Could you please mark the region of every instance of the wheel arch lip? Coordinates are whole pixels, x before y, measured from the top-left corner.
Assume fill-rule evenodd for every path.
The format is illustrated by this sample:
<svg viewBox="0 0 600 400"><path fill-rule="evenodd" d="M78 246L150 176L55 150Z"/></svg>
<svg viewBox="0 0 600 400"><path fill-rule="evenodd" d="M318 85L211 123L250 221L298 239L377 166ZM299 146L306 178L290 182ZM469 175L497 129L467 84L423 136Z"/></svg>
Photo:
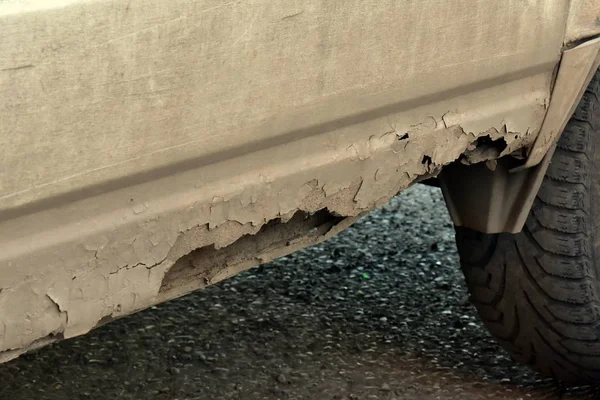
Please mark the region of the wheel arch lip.
<svg viewBox="0 0 600 400"><path fill-rule="evenodd" d="M596 37L564 51L559 65L547 112L537 138L530 150L525 164L513 170L514 172L535 166L540 163L545 156L556 142L581 99L595 72L600 66L600 37Z"/></svg>

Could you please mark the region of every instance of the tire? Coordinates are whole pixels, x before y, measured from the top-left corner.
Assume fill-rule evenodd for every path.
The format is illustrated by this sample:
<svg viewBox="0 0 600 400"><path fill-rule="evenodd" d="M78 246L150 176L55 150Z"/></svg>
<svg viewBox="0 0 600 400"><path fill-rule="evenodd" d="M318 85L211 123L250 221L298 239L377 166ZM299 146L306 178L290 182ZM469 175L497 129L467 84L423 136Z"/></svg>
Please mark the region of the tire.
<svg viewBox="0 0 600 400"><path fill-rule="evenodd" d="M562 135L523 231L517 234L486 234L463 228L456 227L456 239L462 267L472 299L485 325L500 343L516 360L528 365L548 376L570 383L600 383L600 230L600 82L600 73L597 72Z"/></svg>

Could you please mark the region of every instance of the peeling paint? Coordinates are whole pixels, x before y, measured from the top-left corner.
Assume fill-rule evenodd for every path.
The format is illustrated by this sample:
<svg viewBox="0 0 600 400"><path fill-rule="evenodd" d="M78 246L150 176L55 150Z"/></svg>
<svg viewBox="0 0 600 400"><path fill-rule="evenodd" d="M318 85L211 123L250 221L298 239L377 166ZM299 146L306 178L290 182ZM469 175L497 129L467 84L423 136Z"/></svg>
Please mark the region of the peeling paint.
<svg viewBox="0 0 600 400"><path fill-rule="evenodd" d="M418 179L439 172L442 166L462 157L471 163L497 158L499 154L481 146L481 141L506 140L505 152L512 149L514 143L526 144L529 135L516 132L507 133L503 125L476 133L466 132L462 126L438 124L444 119L441 114L438 120L428 115L421 123L407 127L399 137L397 131L386 131L333 151L342 153L330 158L338 161L305 172L291 164L286 167L285 180L275 175L269 179L267 173L251 172L257 178L232 192L222 191L220 195L210 195L205 203L192 201L176 219L160 210L170 202L149 201L143 214L130 209L128 218L139 221L132 224L129 232L115 235L95 234L84 240L81 255L86 261L68 268L63 275L51 271L32 280L17 282L11 287L12 295L0 302L0 307L19 307L14 302L20 298L16 293L28 293L34 286L50 303L47 309L36 305L36 296L30 297L32 304L25 306L34 314L17 335L14 330L20 328L9 321L3 321L8 332L0 338L0 345L6 349L26 349L36 345L40 335L61 334L68 338L84 333L97 325L161 301L184 294L191 290L214 283L246 268L330 237L363 213L380 205ZM214 255L226 251L244 236L262 240L260 231L272 221L279 220L286 226L299 211L313 216L321 209L346 218L347 222L332 230L291 240L286 245L266 248L255 255L233 262L237 254L224 258L225 262L187 280L165 290L165 277L178 260L197 249L211 246ZM12 357L19 353L10 350L3 357ZM202 265L203 259L196 259L197 265ZM53 327L48 331L37 327Z"/></svg>
<svg viewBox="0 0 600 400"><path fill-rule="evenodd" d="M20 15L0 6L0 14L11 19L11 42L0 48L14 66L35 64L36 81L18 73L0 73L0 116L11 129L0 134L15 143L6 154L8 173L0 174L0 353L0 362L57 339L74 337L108 321L227 278L237 272L331 237L415 182L434 175L452 161L483 162L527 148L534 142L546 112L554 69L560 57L567 5L558 0L518 7L511 3L474 0L483 14L466 13L443 0L428 3L430 24L439 27L439 43L409 22L423 16L422 2L405 2L399 15L396 3L308 1L302 11L289 1L232 2L226 7L196 7L178 0L139 0L127 13L136 23L113 21L112 2L92 1L56 10ZM70 26L79 27L83 10L98 18L93 35L72 34ZM64 27L34 38L23 26L40 23ZM474 52L464 50L467 39L494 37ZM31 44L27 61L16 51L13 42ZM531 38L518 35L524 27L544 33ZM184 261L191 261L192 274L176 274ZM370 41L379 45L363 49L350 44ZM31 146L31 132L40 132L39 145ZM498 15L505 15L504 24L496 30ZM77 74L64 73L65 66L78 70ZM96 68L112 56L108 68ZM419 48L410 37L422 37ZM358 27L348 36L347 24ZM175 34L181 46L171 46ZM328 221L314 221L323 214Z"/></svg>

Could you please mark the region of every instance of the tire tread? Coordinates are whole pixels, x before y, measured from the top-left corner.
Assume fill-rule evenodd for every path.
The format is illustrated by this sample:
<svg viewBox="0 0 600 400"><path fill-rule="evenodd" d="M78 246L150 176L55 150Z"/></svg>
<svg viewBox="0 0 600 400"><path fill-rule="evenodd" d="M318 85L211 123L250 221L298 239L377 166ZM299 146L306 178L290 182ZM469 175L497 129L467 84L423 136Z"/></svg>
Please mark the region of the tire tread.
<svg viewBox="0 0 600 400"><path fill-rule="evenodd" d="M554 378L569 382L600 383L600 275L596 270L594 226L592 221L593 185L600 183L593 180L595 150L600 134L600 73L597 72L558 142L556 150L522 233L477 236L462 228L457 230L457 240L462 266L473 302L485 324L504 347L517 359ZM474 254L486 256L473 263Z"/></svg>

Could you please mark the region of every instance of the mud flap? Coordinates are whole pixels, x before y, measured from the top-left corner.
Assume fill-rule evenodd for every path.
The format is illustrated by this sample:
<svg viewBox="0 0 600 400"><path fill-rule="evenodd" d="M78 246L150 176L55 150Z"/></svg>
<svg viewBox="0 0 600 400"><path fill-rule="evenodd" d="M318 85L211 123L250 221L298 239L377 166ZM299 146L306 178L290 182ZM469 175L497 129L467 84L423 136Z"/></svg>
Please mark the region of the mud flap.
<svg viewBox="0 0 600 400"><path fill-rule="evenodd" d="M515 171L511 171L519 160L509 157L501 158L494 163L488 162L471 165L465 165L457 162L445 168L439 176L440 185L450 214L455 225L468 228L487 233L497 233L504 232L517 233L522 229L549 164L554 150L555 145L546 154L542 162L532 168Z"/></svg>

